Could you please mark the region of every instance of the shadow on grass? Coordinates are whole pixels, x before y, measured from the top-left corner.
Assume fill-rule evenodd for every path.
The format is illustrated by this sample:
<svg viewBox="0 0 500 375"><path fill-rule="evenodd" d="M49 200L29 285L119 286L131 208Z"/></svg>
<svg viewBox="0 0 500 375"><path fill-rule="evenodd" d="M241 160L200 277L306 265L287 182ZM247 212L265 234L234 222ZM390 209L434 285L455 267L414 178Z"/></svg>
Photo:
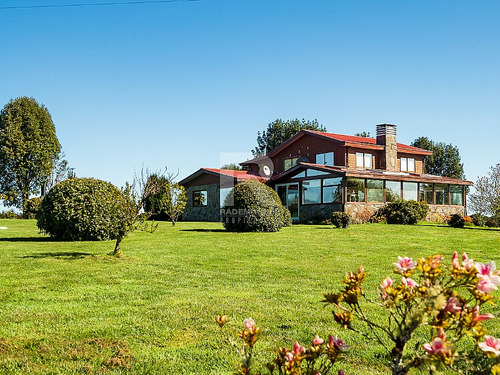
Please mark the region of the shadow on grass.
<svg viewBox="0 0 500 375"><path fill-rule="evenodd" d="M49 237L13 237L9 238L0 238L0 242L60 242L62 241Z"/></svg>
<svg viewBox="0 0 500 375"><path fill-rule="evenodd" d="M218 232L231 233L225 229L182 229L179 231L184 232Z"/></svg>
<svg viewBox="0 0 500 375"><path fill-rule="evenodd" d="M455 228L456 229L476 230L481 231L485 231L496 232L494 231L500 232L500 228L493 228L475 227L471 227L465 226L462 228ZM441 225L423 224L420 226L432 226L442 228L454 228L449 225Z"/></svg>
<svg viewBox="0 0 500 375"><path fill-rule="evenodd" d="M19 257L24 259L29 258L35 259L46 258L51 258L71 260L80 259L84 258L88 256L92 256L94 255L90 253L78 252L48 252L44 253L38 253L30 255Z"/></svg>

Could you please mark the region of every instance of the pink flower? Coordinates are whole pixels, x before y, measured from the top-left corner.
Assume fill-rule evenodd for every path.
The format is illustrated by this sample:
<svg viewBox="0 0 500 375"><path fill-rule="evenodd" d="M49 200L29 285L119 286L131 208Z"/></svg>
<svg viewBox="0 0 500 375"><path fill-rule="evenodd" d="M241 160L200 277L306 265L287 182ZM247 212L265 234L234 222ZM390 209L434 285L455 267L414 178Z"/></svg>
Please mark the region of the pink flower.
<svg viewBox="0 0 500 375"><path fill-rule="evenodd" d="M470 271L474 265L474 261L473 260L468 258L467 254L464 252L462 255L462 265L467 269L465 270Z"/></svg>
<svg viewBox="0 0 500 375"><path fill-rule="evenodd" d="M445 342L442 338L438 337L436 337L432 342L424 344L422 347L428 354L433 355L437 355L441 354L446 346L445 347Z"/></svg>
<svg viewBox="0 0 500 375"><path fill-rule="evenodd" d="M489 276L490 277L494 275L494 272L496 268L496 265L494 261L485 264L478 262L475 263L475 268L476 268L478 272L477 277L481 278L481 277L485 276Z"/></svg>
<svg viewBox="0 0 500 375"><path fill-rule="evenodd" d="M345 375L345 371L343 370L339 370L338 373L338 375Z"/></svg>
<svg viewBox="0 0 500 375"><path fill-rule="evenodd" d="M398 257L398 262L392 264L396 267L396 268L399 273L403 273L409 270L413 269L417 266L417 262L412 260L412 258L407 257L401 258L403 257Z"/></svg>
<svg viewBox="0 0 500 375"><path fill-rule="evenodd" d="M462 306L456 297L451 297L447 302L447 303L444 308L445 311L452 313L460 312L462 308Z"/></svg>
<svg viewBox="0 0 500 375"><path fill-rule="evenodd" d="M286 353L285 357L288 362L293 362L294 356L292 353L288 352L289 353Z"/></svg>
<svg viewBox="0 0 500 375"><path fill-rule="evenodd" d="M479 280L477 286L478 291L482 293L487 294L493 292L493 291L498 289L496 286L500 284L500 280L493 279L492 277L486 276L482 276ZM495 277L498 278L498 276Z"/></svg>
<svg viewBox="0 0 500 375"><path fill-rule="evenodd" d="M486 340L483 342L478 344L479 348L484 352L493 354L495 357L500 355L500 339L497 339L494 337L486 335L484 338Z"/></svg>
<svg viewBox="0 0 500 375"><path fill-rule="evenodd" d="M415 287L418 287L418 285L413 279L409 278L402 277L402 284L407 287L411 289Z"/></svg>
<svg viewBox="0 0 500 375"><path fill-rule="evenodd" d="M243 323L245 329L251 332L253 331L255 327L255 323L253 319L251 317L246 319L245 319Z"/></svg>
<svg viewBox="0 0 500 375"><path fill-rule="evenodd" d="M331 335L329 335L328 338L330 347L333 347L340 351L344 351L348 349L350 345L346 345L344 341L339 338L335 335L335 337L334 337Z"/></svg>
<svg viewBox="0 0 500 375"><path fill-rule="evenodd" d="M385 290L393 284L393 280L388 276L382 281L381 286L381 288Z"/></svg>
<svg viewBox="0 0 500 375"><path fill-rule="evenodd" d="M324 340L319 337L319 335L315 335L317 336L313 339L312 344L314 346L318 346L322 344L323 344Z"/></svg>
<svg viewBox="0 0 500 375"><path fill-rule="evenodd" d="M293 346L292 354L295 356L297 356L301 354L304 354L306 350L305 349L304 347L300 345L296 340Z"/></svg>
<svg viewBox="0 0 500 375"><path fill-rule="evenodd" d="M458 269L460 266L459 260L458 259L458 255L457 251L455 251L452 256L452 266L454 269Z"/></svg>
<svg viewBox="0 0 500 375"><path fill-rule="evenodd" d="M486 314L479 314L479 305L475 305L472 311L472 320L476 322L480 322L484 320L489 320L494 318L494 316L493 315L488 313Z"/></svg>

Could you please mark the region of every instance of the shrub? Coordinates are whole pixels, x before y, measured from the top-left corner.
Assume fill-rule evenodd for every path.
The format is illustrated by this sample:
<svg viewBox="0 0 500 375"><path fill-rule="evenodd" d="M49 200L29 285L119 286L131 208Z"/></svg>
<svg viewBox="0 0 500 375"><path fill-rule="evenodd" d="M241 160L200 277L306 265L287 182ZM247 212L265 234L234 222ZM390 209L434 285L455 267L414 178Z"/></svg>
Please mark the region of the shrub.
<svg viewBox="0 0 500 375"><path fill-rule="evenodd" d="M0 213L0 219L20 219L23 217L17 214L13 211L9 210L10 211L5 211Z"/></svg>
<svg viewBox="0 0 500 375"><path fill-rule="evenodd" d="M64 240L108 240L117 238L121 224L127 205L127 200L122 192L116 187L110 183L92 178L76 178L66 180L54 186L44 198L36 215L38 228L52 237Z"/></svg>
<svg viewBox="0 0 500 375"><path fill-rule="evenodd" d="M472 221L474 225L482 227L486 225L486 223L487 217L481 214L477 213L472 215L471 214Z"/></svg>
<svg viewBox="0 0 500 375"><path fill-rule="evenodd" d="M455 228L463 228L465 224L465 218L458 214L453 214L448 221L448 225Z"/></svg>
<svg viewBox="0 0 500 375"><path fill-rule="evenodd" d="M398 224L411 225L416 224L419 220L423 220L427 215L429 208L428 204L424 202L419 202L411 200L409 201L402 201L388 203L377 211L374 215L375 218L385 218L388 224Z"/></svg>
<svg viewBox="0 0 500 375"><path fill-rule="evenodd" d="M24 214L23 212L23 217L27 219L33 219L35 218L40 206L42 201L42 197L36 197L29 199L26 203L26 208Z"/></svg>
<svg viewBox="0 0 500 375"><path fill-rule="evenodd" d="M491 227L493 228L500 227L500 218L496 217L489 217L491 218L487 218L485 224L487 227Z"/></svg>
<svg viewBox="0 0 500 375"><path fill-rule="evenodd" d="M351 221L351 219L350 215L344 212L333 212L331 221L334 226L338 228L346 228L350 225Z"/></svg>
<svg viewBox="0 0 500 375"><path fill-rule="evenodd" d="M291 217L290 213L281 203L280 199L275 191L266 185L256 181L248 181L235 186L226 198L221 214L222 221L225 228L230 231L255 232L272 232L279 231L282 227L291 225ZM228 205L230 201L233 205Z"/></svg>

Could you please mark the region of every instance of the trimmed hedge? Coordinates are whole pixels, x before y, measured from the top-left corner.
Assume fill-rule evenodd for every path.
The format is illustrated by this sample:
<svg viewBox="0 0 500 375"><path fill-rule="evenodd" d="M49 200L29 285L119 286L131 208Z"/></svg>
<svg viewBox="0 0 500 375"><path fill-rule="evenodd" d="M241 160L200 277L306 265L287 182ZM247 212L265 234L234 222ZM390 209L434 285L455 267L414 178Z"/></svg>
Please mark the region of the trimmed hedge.
<svg viewBox="0 0 500 375"><path fill-rule="evenodd" d="M416 224L419 220L423 220L427 215L429 211L429 207L427 203L423 202L419 202L411 200L407 201L402 200L400 201L388 203L377 211L374 215L374 219L385 219L388 224L397 224L412 225Z"/></svg>
<svg viewBox="0 0 500 375"><path fill-rule="evenodd" d="M465 221L464 217L458 214L453 214L448 221L448 225L455 228L463 228L465 225Z"/></svg>
<svg viewBox="0 0 500 375"><path fill-rule="evenodd" d="M56 239L80 241L86 240L95 241L116 239L127 204L127 200L121 191L111 183L91 178L72 178L55 185L44 198L36 215L38 229Z"/></svg>
<svg viewBox="0 0 500 375"><path fill-rule="evenodd" d="M281 201L276 192L265 184L255 181L248 181L235 186L226 198L221 214L223 225L228 231L251 232L274 232L279 231L282 227L291 225L291 215L287 208L283 207Z"/></svg>

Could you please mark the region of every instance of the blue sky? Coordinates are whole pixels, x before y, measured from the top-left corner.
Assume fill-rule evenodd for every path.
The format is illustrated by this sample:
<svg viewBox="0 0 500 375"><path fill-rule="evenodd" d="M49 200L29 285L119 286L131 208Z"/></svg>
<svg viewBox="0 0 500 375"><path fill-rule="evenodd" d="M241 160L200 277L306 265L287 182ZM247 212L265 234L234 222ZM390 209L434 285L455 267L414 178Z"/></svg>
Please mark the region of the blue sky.
<svg viewBox="0 0 500 375"><path fill-rule="evenodd" d="M398 124L398 140L406 144L421 136L458 145L468 178L474 180L487 173L489 166L500 162L500 70L500 2L423 1L207 0L194 2L67 8L0 10L1 59L0 105L18 96L32 96L48 107L67 158L79 177L92 176L121 185L144 165L154 169L164 166L184 177L201 167L220 167L220 154L248 152L255 146L257 132L276 118L290 119L295 118L318 119L331 132L351 134L361 131L375 132L376 123ZM26 5L79 3L79 0L32 0L21 2ZM0 6L19 5L20 1L2 0ZM80 2L99 3L105 0L86 0Z"/></svg>

